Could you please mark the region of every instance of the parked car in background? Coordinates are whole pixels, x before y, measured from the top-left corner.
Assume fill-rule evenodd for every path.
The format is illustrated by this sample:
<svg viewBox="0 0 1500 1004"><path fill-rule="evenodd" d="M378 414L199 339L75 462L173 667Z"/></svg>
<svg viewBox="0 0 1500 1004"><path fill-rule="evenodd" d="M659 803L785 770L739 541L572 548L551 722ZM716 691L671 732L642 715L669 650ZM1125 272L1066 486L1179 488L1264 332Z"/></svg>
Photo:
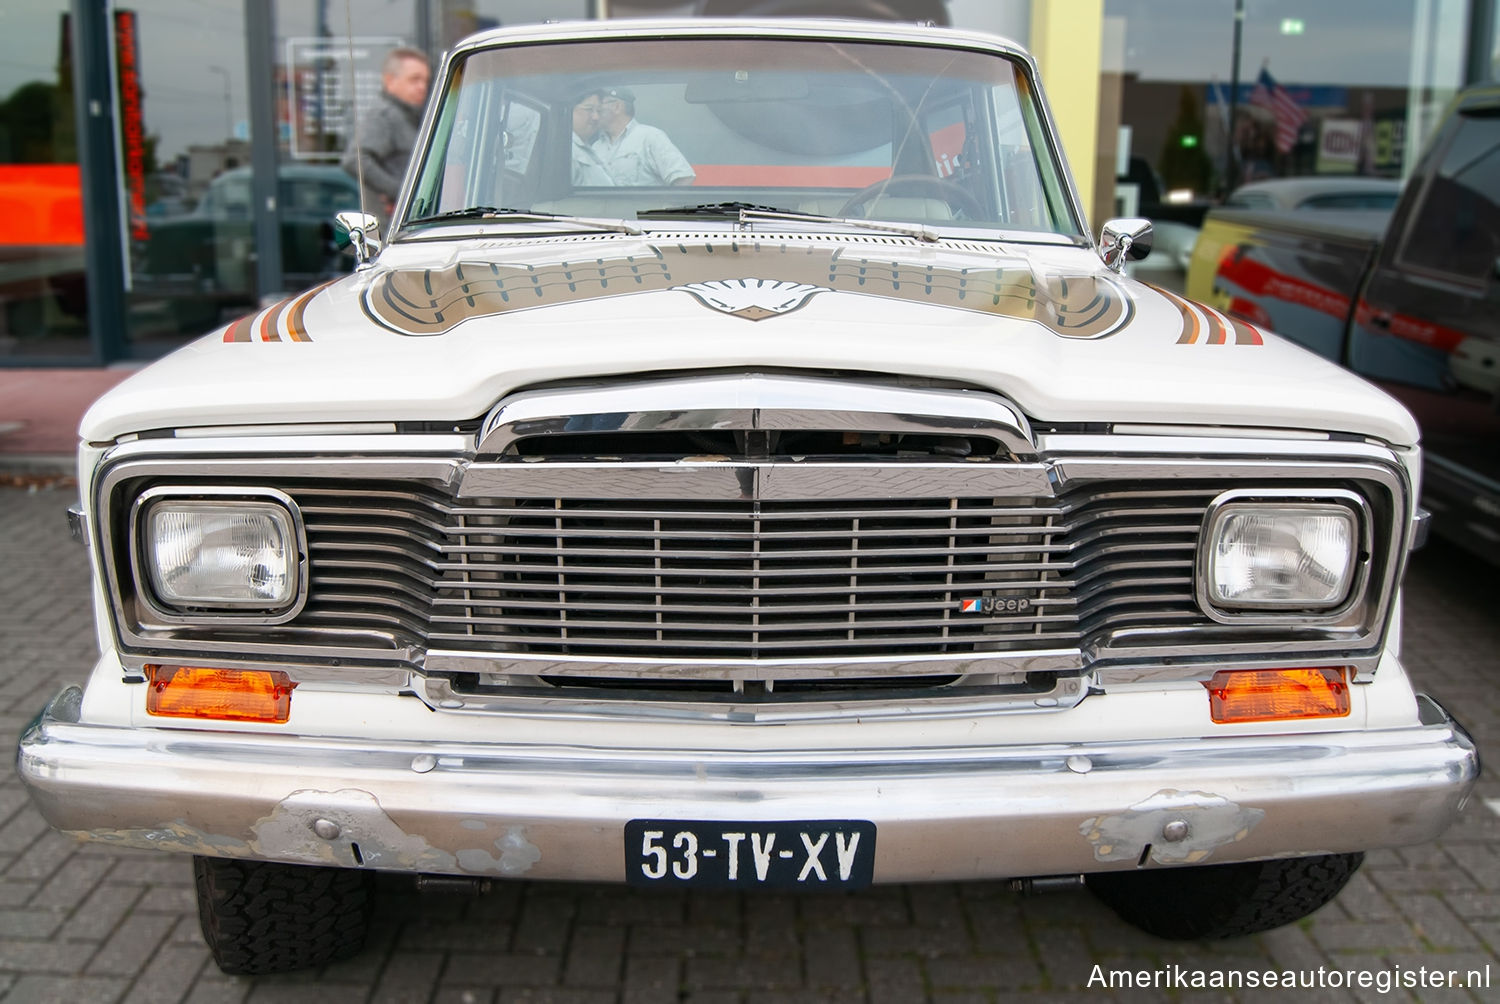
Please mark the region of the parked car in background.
<svg viewBox="0 0 1500 1004"><path fill-rule="evenodd" d="M132 289L137 299L164 298L183 330L203 330L231 314L255 306L255 254L251 202L251 168L241 167L224 171L212 180L195 209L184 214L148 218L149 237L134 247ZM288 289L301 289L349 270L349 260L339 252L329 222L338 211L360 209L358 183L338 166L286 164L278 168L278 201L283 269Z"/></svg>
<svg viewBox="0 0 1500 1004"><path fill-rule="evenodd" d="M1247 183L1234 190L1223 202L1224 208L1282 211L1305 210L1332 211L1390 211L1394 209L1401 192L1401 182L1392 179L1345 176L1308 176L1273 179Z"/></svg>
<svg viewBox="0 0 1500 1004"><path fill-rule="evenodd" d="M472 890L509 878L609 881L656 889L851 890L876 882L1079 879L1126 920L1165 938L1236 937L1294 922L1337 896L1368 850L1430 841L1453 821L1476 781L1477 753L1461 727L1413 687L1392 641L1406 556L1418 540L1416 424L1401 405L1340 367L1242 321L1121 274L1150 244L1148 221L1117 218L1091 238L1029 55L1000 38L921 25L739 19L557 23L485 32L449 50L384 248L372 217L343 215L362 267L220 328L120 384L82 419L77 529L91 547L101 657L21 737L17 771L50 824L84 839L192 855L204 940L226 972L257 973L318 964L359 951L379 871ZM615 150L587 147L605 88L655 130ZM677 146L696 184L662 184L640 169L647 141ZM575 160L615 153L620 173L574 172Z"/></svg>
<svg viewBox="0 0 1500 1004"><path fill-rule="evenodd" d="M1329 198L1337 186L1318 192L1303 184L1275 186L1278 200L1297 199L1296 211L1275 213L1227 208L1209 213L1193 257L1187 292L1234 315L1269 328L1377 382L1411 409L1423 430L1423 503L1434 512L1433 530L1500 562L1500 267L1500 88L1489 85L1462 92L1452 103L1392 209L1336 212L1307 208L1309 199ZM1384 200L1393 193L1369 185L1365 196Z"/></svg>

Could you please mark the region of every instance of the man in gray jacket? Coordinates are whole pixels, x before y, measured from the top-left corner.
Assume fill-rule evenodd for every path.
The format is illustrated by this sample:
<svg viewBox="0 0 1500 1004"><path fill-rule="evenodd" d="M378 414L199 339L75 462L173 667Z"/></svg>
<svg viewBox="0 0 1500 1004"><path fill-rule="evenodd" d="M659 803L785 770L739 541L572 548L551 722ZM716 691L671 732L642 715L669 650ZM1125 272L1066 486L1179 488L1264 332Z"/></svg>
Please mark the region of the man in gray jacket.
<svg viewBox="0 0 1500 1004"><path fill-rule="evenodd" d="M430 69L425 55L416 49L401 47L388 52L382 68L382 92L376 106L370 114L362 116L341 162L347 172L357 178L362 172L364 211L378 217L383 226L389 221L415 141L430 78Z"/></svg>

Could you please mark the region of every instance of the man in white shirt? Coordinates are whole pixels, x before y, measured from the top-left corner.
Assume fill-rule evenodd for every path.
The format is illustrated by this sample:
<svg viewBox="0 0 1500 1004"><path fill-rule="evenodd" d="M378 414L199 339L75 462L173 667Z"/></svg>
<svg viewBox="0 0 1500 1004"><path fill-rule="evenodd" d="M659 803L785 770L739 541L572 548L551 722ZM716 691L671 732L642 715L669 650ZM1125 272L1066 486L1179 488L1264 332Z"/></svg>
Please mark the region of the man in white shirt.
<svg viewBox="0 0 1500 1004"><path fill-rule="evenodd" d="M591 145L617 186L689 185L696 175L688 161L662 130L635 120L635 95L628 87L605 88L602 93L602 127Z"/></svg>
<svg viewBox="0 0 1500 1004"><path fill-rule="evenodd" d="M574 187L612 186L616 183L590 143L600 132L602 92L595 90L580 95L574 105L572 116L572 159L571 180Z"/></svg>

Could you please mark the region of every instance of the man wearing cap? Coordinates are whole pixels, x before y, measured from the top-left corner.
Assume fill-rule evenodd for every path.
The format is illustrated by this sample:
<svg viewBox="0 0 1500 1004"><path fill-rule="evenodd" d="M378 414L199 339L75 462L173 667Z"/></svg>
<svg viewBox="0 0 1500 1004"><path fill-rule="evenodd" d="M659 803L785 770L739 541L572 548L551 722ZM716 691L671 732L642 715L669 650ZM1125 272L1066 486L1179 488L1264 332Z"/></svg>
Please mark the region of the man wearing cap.
<svg viewBox="0 0 1500 1004"><path fill-rule="evenodd" d="M696 172L663 130L635 121L635 95L628 87L611 87L602 92L602 127L592 147L617 186L687 185L694 181Z"/></svg>
<svg viewBox="0 0 1500 1004"><path fill-rule="evenodd" d="M571 182L576 187L613 186L615 182L591 143L600 132L602 92L596 89L579 95L574 104L572 116L572 159Z"/></svg>

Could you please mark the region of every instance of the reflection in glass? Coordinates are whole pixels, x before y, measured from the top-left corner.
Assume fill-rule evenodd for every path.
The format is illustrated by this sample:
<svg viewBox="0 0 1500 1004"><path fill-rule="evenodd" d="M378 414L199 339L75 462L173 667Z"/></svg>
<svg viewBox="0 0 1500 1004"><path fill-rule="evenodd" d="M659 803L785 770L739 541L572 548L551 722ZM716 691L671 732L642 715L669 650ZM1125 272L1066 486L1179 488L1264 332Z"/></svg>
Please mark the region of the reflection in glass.
<svg viewBox="0 0 1500 1004"><path fill-rule="evenodd" d="M58 2L5 12L6 38L0 45L0 362L11 359L86 358L93 352L88 337L81 184L74 124L71 37L66 3Z"/></svg>

